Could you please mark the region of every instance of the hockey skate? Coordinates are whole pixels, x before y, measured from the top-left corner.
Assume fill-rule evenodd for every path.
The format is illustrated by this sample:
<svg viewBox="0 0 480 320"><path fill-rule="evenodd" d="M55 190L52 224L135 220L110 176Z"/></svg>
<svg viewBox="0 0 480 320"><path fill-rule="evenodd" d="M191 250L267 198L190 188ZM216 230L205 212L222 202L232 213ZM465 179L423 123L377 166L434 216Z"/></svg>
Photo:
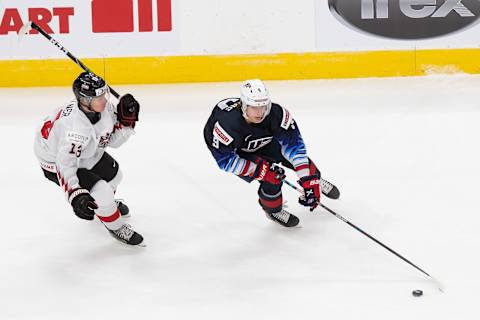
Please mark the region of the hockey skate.
<svg viewBox="0 0 480 320"><path fill-rule="evenodd" d="M299 223L299 218L285 210L283 207L279 212L271 213L265 212L268 218L285 227L294 227L298 225Z"/></svg>
<svg viewBox="0 0 480 320"><path fill-rule="evenodd" d="M321 178L320 180L321 190L322 194L331 199L338 199L340 195L340 193L337 187L328 181Z"/></svg>
<svg viewBox="0 0 480 320"><path fill-rule="evenodd" d="M126 244L135 246L136 245L145 247L145 244L143 244L143 238L139 233L135 232L129 224L125 224L117 230L108 230L111 235L116 239Z"/></svg>
<svg viewBox="0 0 480 320"><path fill-rule="evenodd" d="M129 209L127 205L124 204L123 199L115 199L115 204L116 202L117 207L119 210L122 217L126 218L130 217Z"/></svg>

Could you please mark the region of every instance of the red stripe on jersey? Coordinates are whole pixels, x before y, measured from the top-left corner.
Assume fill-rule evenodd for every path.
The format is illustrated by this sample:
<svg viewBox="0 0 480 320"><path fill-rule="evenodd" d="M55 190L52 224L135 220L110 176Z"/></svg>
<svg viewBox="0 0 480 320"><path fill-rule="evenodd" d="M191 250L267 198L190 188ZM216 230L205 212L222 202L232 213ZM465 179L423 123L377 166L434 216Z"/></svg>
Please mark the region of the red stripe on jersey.
<svg viewBox="0 0 480 320"><path fill-rule="evenodd" d="M57 172L57 177L59 181L61 187L63 187L64 191L68 193L70 193L71 189L72 188L69 188L68 184L66 184L64 179L63 176L61 176L60 172Z"/></svg>
<svg viewBox="0 0 480 320"><path fill-rule="evenodd" d="M251 161L247 160L243 169L241 173L240 174L241 176L245 176L247 173L250 167Z"/></svg>
<svg viewBox="0 0 480 320"><path fill-rule="evenodd" d="M263 206L270 208L276 208L282 206L282 202L283 202L282 196L281 195L278 199L271 201L260 198L260 201Z"/></svg>
<svg viewBox="0 0 480 320"><path fill-rule="evenodd" d="M309 169L309 165L308 164L304 164L302 165L301 165L295 168L295 171L301 171L299 170Z"/></svg>
<svg viewBox="0 0 480 320"><path fill-rule="evenodd" d="M48 139L50 132L52 129L55 122L56 121L59 119L62 113L63 109L59 111L53 121L53 122L49 120L45 122L41 129L41 134L44 139Z"/></svg>
<svg viewBox="0 0 480 320"><path fill-rule="evenodd" d="M116 221L116 220L120 218L120 212L118 209L110 216L104 217L96 215L102 222L107 222L107 223Z"/></svg>
<svg viewBox="0 0 480 320"><path fill-rule="evenodd" d="M54 119L54 121L58 120L60 117L63 110L63 109L59 111Z"/></svg>
<svg viewBox="0 0 480 320"><path fill-rule="evenodd" d="M65 183L64 184L64 180L60 172L57 172L57 174L60 185L61 186L63 187Z"/></svg>
<svg viewBox="0 0 480 320"><path fill-rule="evenodd" d="M310 175L312 175L316 174L320 175L320 173L318 169L312 160L309 157L309 167Z"/></svg>

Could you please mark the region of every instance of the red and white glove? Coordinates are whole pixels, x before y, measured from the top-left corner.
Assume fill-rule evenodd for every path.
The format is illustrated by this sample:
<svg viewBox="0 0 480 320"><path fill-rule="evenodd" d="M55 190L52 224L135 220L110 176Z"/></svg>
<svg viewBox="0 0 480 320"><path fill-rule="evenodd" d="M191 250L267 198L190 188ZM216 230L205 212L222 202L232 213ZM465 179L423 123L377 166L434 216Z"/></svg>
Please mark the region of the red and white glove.
<svg viewBox="0 0 480 320"><path fill-rule="evenodd" d="M304 195L299 198L299 203L304 206L310 207L310 211L312 211L319 205L321 192L320 187L320 177L317 175L306 176L301 178L298 182L304 190Z"/></svg>
<svg viewBox="0 0 480 320"><path fill-rule="evenodd" d="M254 179L276 185L281 184L284 178L286 177L284 169L279 166L275 164L270 164L269 162L262 159L258 159L260 160L255 161L257 165L256 169L252 176Z"/></svg>

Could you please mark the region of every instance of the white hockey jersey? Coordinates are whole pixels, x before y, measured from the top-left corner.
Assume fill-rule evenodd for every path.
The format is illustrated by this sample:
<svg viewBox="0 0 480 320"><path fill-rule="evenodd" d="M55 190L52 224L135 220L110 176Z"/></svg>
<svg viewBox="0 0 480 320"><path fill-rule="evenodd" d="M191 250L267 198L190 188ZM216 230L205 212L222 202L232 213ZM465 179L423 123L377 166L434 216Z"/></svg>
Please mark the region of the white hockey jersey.
<svg viewBox="0 0 480 320"><path fill-rule="evenodd" d="M116 148L123 144L134 132L133 128L121 126L117 121L113 104L109 101L105 109L101 114L100 120L94 124L90 122L85 113L81 111L77 101L74 100L56 110L42 122L35 135L34 150L42 168L51 172L56 173L61 186L67 194L72 190L80 187L78 178L76 174L79 168L91 169L101 158L107 146Z"/></svg>

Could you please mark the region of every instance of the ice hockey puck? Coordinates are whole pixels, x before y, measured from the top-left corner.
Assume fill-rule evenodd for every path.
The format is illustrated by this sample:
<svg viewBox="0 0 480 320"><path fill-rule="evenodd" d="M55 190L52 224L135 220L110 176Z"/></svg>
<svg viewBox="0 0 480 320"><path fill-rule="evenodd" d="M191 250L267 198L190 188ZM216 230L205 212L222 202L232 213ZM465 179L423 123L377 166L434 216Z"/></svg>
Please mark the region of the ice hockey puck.
<svg viewBox="0 0 480 320"><path fill-rule="evenodd" d="M422 296L423 295L423 291L421 290L413 290L412 293L413 296L418 297Z"/></svg>

